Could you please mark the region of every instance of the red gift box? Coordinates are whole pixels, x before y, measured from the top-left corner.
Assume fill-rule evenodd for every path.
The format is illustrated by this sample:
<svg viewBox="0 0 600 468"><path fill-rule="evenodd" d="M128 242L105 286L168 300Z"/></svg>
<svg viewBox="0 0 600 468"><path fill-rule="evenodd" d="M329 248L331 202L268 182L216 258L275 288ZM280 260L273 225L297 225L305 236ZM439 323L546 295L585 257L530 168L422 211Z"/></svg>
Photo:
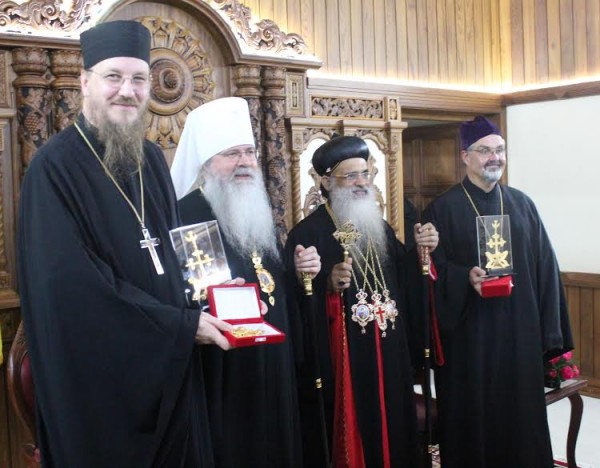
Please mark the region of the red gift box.
<svg viewBox="0 0 600 468"><path fill-rule="evenodd" d="M508 275L497 278L488 280L484 280L481 285L481 296L485 298L495 297L510 296L513 288L512 276Z"/></svg>
<svg viewBox="0 0 600 468"><path fill-rule="evenodd" d="M247 283L241 286L235 285L214 285L208 287L208 298L211 314L233 325L234 329L223 333L233 347L238 347L276 343L282 343L285 339L285 334L265 321L260 311L261 306L258 285L254 283Z"/></svg>

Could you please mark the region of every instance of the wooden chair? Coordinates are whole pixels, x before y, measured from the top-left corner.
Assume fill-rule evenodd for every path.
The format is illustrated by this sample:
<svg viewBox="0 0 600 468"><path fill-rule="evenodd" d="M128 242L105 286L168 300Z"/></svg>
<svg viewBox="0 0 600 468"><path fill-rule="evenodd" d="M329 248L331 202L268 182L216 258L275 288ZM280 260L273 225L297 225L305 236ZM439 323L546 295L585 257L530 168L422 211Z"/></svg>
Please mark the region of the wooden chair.
<svg viewBox="0 0 600 468"><path fill-rule="evenodd" d="M7 374L8 392L13 406L19 418L28 429L32 442L24 444L22 452L22 457L28 468L38 468L41 466L40 455L36 439L35 414L35 395L31 368L22 321L17 331L8 356L7 367Z"/></svg>

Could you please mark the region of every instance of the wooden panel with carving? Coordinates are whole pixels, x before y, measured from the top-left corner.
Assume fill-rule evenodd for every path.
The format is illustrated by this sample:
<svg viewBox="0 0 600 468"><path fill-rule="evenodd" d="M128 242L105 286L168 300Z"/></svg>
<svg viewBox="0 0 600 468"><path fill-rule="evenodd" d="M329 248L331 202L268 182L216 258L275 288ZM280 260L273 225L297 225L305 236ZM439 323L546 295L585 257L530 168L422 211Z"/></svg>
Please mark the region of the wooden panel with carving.
<svg viewBox="0 0 600 468"><path fill-rule="evenodd" d="M581 376L589 381L586 393L600 398L600 274L594 274L563 272L562 276L565 287L575 345L574 357L581 370Z"/></svg>

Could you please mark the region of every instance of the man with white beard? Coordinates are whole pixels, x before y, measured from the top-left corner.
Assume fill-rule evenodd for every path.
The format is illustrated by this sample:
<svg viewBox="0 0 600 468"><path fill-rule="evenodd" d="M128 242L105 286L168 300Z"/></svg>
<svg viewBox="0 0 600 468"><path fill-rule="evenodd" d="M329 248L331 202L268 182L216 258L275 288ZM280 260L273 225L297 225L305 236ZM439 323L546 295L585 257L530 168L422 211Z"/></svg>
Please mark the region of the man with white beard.
<svg viewBox="0 0 600 468"><path fill-rule="evenodd" d="M83 65L81 72L82 112L78 119L39 149L25 175L21 194L18 233L18 271L20 299L35 387L36 420L42 467L213 467L199 344L215 343L227 349L230 345L220 331L232 326L185 304L185 287L175 252L169 244L169 230L178 227L176 199L165 158L158 146L144 139L144 119L150 95L150 31L137 21L114 21L97 25L81 34Z"/></svg>
<svg viewBox="0 0 600 468"><path fill-rule="evenodd" d="M304 360L299 370L300 400L305 467L326 466L364 468L419 466L411 355L418 357L422 352L418 345L423 334L418 325L422 320L420 269L415 249L407 253L389 225L383 220L381 211L376 203L367 162L370 153L363 139L353 136L342 136L326 142L315 152L312 162L315 170L321 177L321 191L329 200L299 223L288 235L288 250L298 243L314 245L321 256L322 267L313 284L315 299L317 305L315 335L308 324L305 328ZM326 425L331 449L331 460L324 460L320 428L319 410L314 388L315 362L320 366ZM435 228L430 224L414 226L416 244L434 249L439 239ZM349 231L346 222L351 222L359 237L347 247L348 258L344 261L344 250L336 236ZM318 361L314 356L312 349L318 349ZM301 315L307 321L308 312Z"/></svg>
<svg viewBox="0 0 600 468"><path fill-rule="evenodd" d="M209 102L192 111L187 118L171 171L179 202L181 218L185 225L216 219L222 233L228 264L232 275L260 285L262 301L268 304L267 321L288 335L284 343L238 349L227 354L215 348L202 353L208 394L209 415L217 466L259 468L300 466L302 458L291 330L286 289L297 287L298 279L303 272L313 276L320 270L319 257L314 247L295 246L294 263L291 267L293 282L286 273L261 172L258 165L248 106L243 98L231 97Z"/></svg>

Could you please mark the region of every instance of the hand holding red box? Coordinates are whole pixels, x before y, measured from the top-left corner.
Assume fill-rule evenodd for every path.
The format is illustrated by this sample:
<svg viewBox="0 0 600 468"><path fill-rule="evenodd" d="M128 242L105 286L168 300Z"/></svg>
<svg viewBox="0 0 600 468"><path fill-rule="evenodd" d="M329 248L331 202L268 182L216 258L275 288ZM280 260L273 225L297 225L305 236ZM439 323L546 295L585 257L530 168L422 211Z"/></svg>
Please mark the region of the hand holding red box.
<svg viewBox="0 0 600 468"><path fill-rule="evenodd" d="M481 283L481 296L484 298L510 296L513 288L512 276L508 275L493 279L485 280Z"/></svg>
<svg viewBox="0 0 600 468"><path fill-rule="evenodd" d="M223 333L233 347L250 346L260 344L279 343L285 341L285 334L265 321L260 312L260 298L257 283L247 283L241 286L235 285L214 285L208 287L208 297L211 314L233 325L234 329Z"/></svg>

